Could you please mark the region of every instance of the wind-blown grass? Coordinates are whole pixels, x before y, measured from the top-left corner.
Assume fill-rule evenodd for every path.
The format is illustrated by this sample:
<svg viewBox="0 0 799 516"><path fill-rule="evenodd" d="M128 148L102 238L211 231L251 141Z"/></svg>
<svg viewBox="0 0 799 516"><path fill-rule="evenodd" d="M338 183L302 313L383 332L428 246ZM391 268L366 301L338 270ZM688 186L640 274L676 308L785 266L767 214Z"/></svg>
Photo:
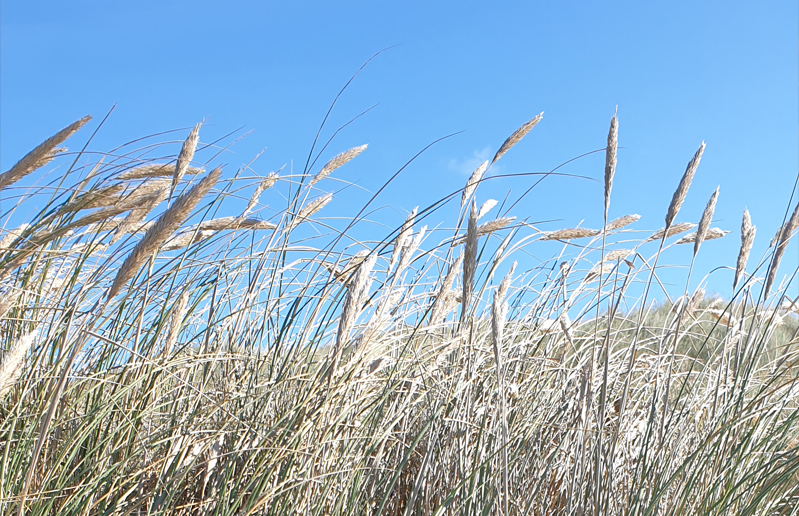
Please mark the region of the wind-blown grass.
<svg viewBox="0 0 799 516"><path fill-rule="evenodd" d="M755 233L747 211L744 216L744 253L738 258L731 292L726 299L703 299L703 291L685 291L681 299L649 299L649 287L659 283L659 257L694 225L676 220L705 144L691 161L668 209L665 229L635 242L629 225L647 223L635 214L607 222L612 173L605 183L605 229L540 232L526 222L529 213L500 214L495 221L477 225L480 173L449 199L461 198L459 222L442 238L421 224L437 213L434 207L412 211L406 222L379 242L359 240L354 222L341 231L323 217L334 196L310 193L366 148L359 146L333 158L319 171L228 180L191 166L199 125L174 166L145 159L146 151L127 145L101 161L73 166L40 188L23 190L13 210L1 211L0 282L0 513L33 515L178 514L539 514L796 514L799 506L799 322L785 285L773 290L780 256L796 226L791 219L758 264L746 266ZM530 252L546 240L562 241L565 254L546 263L529 263ZM512 135L496 153L495 162L541 121L540 114ZM260 199L279 189L287 198L285 209L266 213ZM699 253L711 246L706 219L691 242ZM9 224L45 194L48 204L14 227ZM617 127L614 115L609 138L615 171ZM10 182L0 194L8 201L20 191ZM136 203L125 202L145 185L147 196ZM217 211L238 208L249 201L235 216L217 217Z"/></svg>

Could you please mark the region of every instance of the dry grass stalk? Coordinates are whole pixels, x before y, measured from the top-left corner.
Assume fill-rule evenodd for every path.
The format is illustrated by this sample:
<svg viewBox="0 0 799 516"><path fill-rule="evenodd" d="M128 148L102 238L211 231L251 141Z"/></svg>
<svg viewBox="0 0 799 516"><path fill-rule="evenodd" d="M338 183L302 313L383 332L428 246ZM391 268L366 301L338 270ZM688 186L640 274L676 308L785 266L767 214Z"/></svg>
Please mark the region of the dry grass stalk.
<svg viewBox="0 0 799 516"><path fill-rule="evenodd" d="M753 244L756 233L756 226L752 226L750 214L746 208L743 214L741 228L741 245L737 261L735 275L733 283L733 292L744 275L748 260Z"/></svg>
<svg viewBox="0 0 799 516"><path fill-rule="evenodd" d="M31 348L37 334L38 330L34 330L23 335L9 351L5 355L0 366L0 400L2 400L18 380L22 373L25 357Z"/></svg>
<svg viewBox="0 0 799 516"><path fill-rule="evenodd" d="M431 324L439 324L452 310L445 311L451 303L449 297L455 297L455 293L452 288L452 284L461 268L463 258L464 254L460 254L453 264L451 264L445 276L433 303L430 320Z"/></svg>
<svg viewBox="0 0 799 516"><path fill-rule="evenodd" d="M427 226L422 226L417 234L409 244L403 248L397 269L396 275L401 275L403 271L407 268L410 263L413 256L419 248L424 238L426 232Z"/></svg>
<svg viewBox="0 0 799 516"><path fill-rule="evenodd" d="M195 227L202 231L219 231L240 229L263 230L274 230L277 226L274 224L260 219L236 217L228 216L201 222L201 223Z"/></svg>
<svg viewBox="0 0 799 516"><path fill-rule="evenodd" d="M72 201L62 206L59 210L60 213L66 213L73 212L85 209L93 209L112 205L119 201L121 193L124 191L125 185L121 184L117 184L97 189L97 190L88 192L77 197Z"/></svg>
<svg viewBox="0 0 799 516"><path fill-rule="evenodd" d="M372 253L359 267L354 277L347 290L347 295L341 313L336 342L336 347L333 372L338 361L338 354L349 339L349 335L361 311L363 301L371 285L371 272L377 260L377 253Z"/></svg>
<svg viewBox="0 0 799 516"><path fill-rule="evenodd" d="M788 246L792 234L799 226L799 204L798 202L792 214L781 231L779 241L775 249L773 258L768 270L767 278L764 288L765 295L768 295L773 284L782 258Z"/></svg>
<svg viewBox="0 0 799 516"><path fill-rule="evenodd" d="M209 480L215 471L220 458L222 455L222 451L225 441L225 434L219 434L214 440L209 451L209 458L206 465L205 474L203 478L203 492L205 492ZM212 492L212 498L215 493Z"/></svg>
<svg viewBox="0 0 799 516"><path fill-rule="evenodd" d="M9 250L13 249L13 245L17 240L30 226L30 224L24 223L15 229L9 231L3 238L0 242L0 251Z"/></svg>
<svg viewBox="0 0 799 516"><path fill-rule="evenodd" d="M0 175L0 190L1 190L13 184L34 171L50 162L57 154L66 149L57 149L55 148L71 136L90 120L92 116L87 116L71 124L46 140L30 152L8 170Z"/></svg>
<svg viewBox="0 0 799 516"><path fill-rule="evenodd" d="M0 299L0 319L2 319L7 313L15 304L21 294L21 290L13 290L3 295Z"/></svg>
<svg viewBox="0 0 799 516"><path fill-rule="evenodd" d="M218 180L221 174L221 168L216 168L206 176L196 185L176 200L174 204L166 210L144 236L121 266L107 295L107 299L112 299L127 282L132 278L135 273L178 228L204 196L208 193Z"/></svg>
<svg viewBox="0 0 799 516"><path fill-rule="evenodd" d="M108 207L129 209L135 211L139 210L157 196L161 201L166 199L166 191L169 187L169 180L161 179L144 182L129 193L125 194L123 192L125 185L116 185L105 188L95 193L84 194L65 206L61 211L66 212L75 211L86 209Z"/></svg>
<svg viewBox="0 0 799 516"><path fill-rule="evenodd" d="M701 288L697 288L691 297L686 308L686 312L689 314L692 314L697 311L698 308L705 296L705 290Z"/></svg>
<svg viewBox="0 0 799 516"><path fill-rule="evenodd" d="M538 320L538 331L547 334L555 332L559 330L566 332L570 329L571 321L567 314L564 311L561 315L554 319Z"/></svg>
<svg viewBox="0 0 799 516"><path fill-rule="evenodd" d="M463 208L474 192L486 171L490 162L486 160L475 169L469 179L462 193L461 208Z"/></svg>
<svg viewBox="0 0 799 516"><path fill-rule="evenodd" d="M703 241L704 241L722 238L731 231L722 230L719 228L710 228L706 230L705 235ZM696 243L697 239L697 232L692 232L682 238L675 243L681 245L685 244ZM695 244L695 252L697 249Z"/></svg>
<svg viewBox="0 0 799 516"><path fill-rule="evenodd" d="M117 228L116 232L111 241L112 245L126 234L131 231L136 232L149 229L146 225L142 223L146 216L154 209L166 199L166 186L164 188L152 194L147 198L139 200L139 206L132 209L128 215Z"/></svg>
<svg viewBox="0 0 799 516"><path fill-rule="evenodd" d="M406 219L401 228L396 238L395 238L391 257L388 270L390 272L401 256L403 249L407 246L412 235L412 227L416 216L418 212L418 207L415 207Z"/></svg>
<svg viewBox="0 0 799 516"><path fill-rule="evenodd" d="M696 224L690 223L678 223L669 227L667 232L666 228L662 228L654 233L643 242L646 243L657 240L662 240L665 233L667 238L668 238L690 230L697 226Z"/></svg>
<svg viewBox="0 0 799 516"><path fill-rule="evenodd" d="M500 401L502 429L502 451L501 456L502 460L503 506L503 514L508 515L508 462L507 453L508 431L503 375L502 344L505 321L507 315L508 307L505 298L511 279L517 265L515 261L509 272L503 280L495 293L492 309L492 339Z"/></svg>
<svg viewBox="0 0 799 516"><path fill-rule="evenodd" d="M462 300L461 323L465 322L471 299L477 265L476 261L477 255L477 243L478 239L477 226L477 216L476 205L473 201L471 205L463 256Z"/></svg>
<svg viewBox="0 0 799 516"><path fill-rule="evenodd" d="M326 164L323 167L312 179L308 186L312 186L324 179L334 171L359 155L369 146L366 144L361 146L352 148L337 155Z"/></svg>
<svg viewBox="0 0 799 516"><path fill-rule="evenodd" d="M483 203L478 211L477 219L479 220L495 207L497 205L497 201L493 199L489 199Z"/></svg>
<svg viewBox="0 0 799 516"><path fill-rule="evenodd" d="M605 227L605 231L612 231L620 229L640 220L641 216L637 214L633 214L620 217L609 222Z"/></svg>
<svg viewBox="0 0 799 516"><path fill-rule="evenodd" d="M367 322L366 326L361 334L357 339L355 346L356 349L366 352L369 344L378 333L384 331L386 326L390 321L391 312L396 308L404 293L404 288L395 288L382 295L374 312Z"/></svg>
<svg viewBox="0 0 799 516"><path fill-rule="evenodd" d="M569 228L547 233L540 240L566 240L583 238L596 236L600 234L600 231L591 229L581 228Z"/></svg>
<svg viewBox="0 0 799 516"><path fill-rule="evenodd" d="M169 195L170 199L174 193L175 189L182 179L194 156L199 140L199 131L202 123L198 123L192 130L183 144L176 163Z"/></svg>
<svg viewBox="0 0 799 516"><path fill-rule="evenodd" d="M506 228L508 226L516 220L516 217L505 217L497 219L484 223L477 227L477 233L478 237Z"/></svg>
<svg viewBox="0 0 799 516"><path fill-rule="evenodd" d="M505 228L515 221L517 217L504 217L487 222L482 224L477 227L477 238ZM466 236L462 236L454 241L453 245L462 245L466 240ZM476 217L479 218L479 213Z"/></svg>
<svg viewBox="0 0 799 516"><path fill-rule="evenodd" d="M193 230L191 231L185 231L168 240L161 248L162 251L173 251L185 248L208 239L215 235L217 231L209 230Z"/></svg>
<svg viewBox="0 0 799 516"><path fill-rule="evenodd" d="M166 199L166 193L171 183L169 179L163 178L150 180L146 181L134 189L128 194L121 198L121 202L132 208L139 208L145 199L149 199L160 194L162 199Z"/></svg>
<svg viewBox="0 0 799 516"><path fill-rule="evenodd" d="M609 208L611 192L617 161L618 131L618 123L616 113L615 113L611 120L607 141L605 170L604 179L604 202L605 218L606 220Z"/></svg>
<svg viewBox="0 0 799 516"><path fill-rule="evenodd" d="M272 172L265 177L258 185L250 199L247 206L241 215L244 217L250 213L259 202L261 194L266 190L274 186L278 179L278 173Z"/></svg>
<svg viewBox="0 0 799 516"><path fill-rule="evenodd" d="M167 357L177 342L179 334L182 328L183 324L188 308L189 290L185 289L180 295L177 300L174 307L170 321L170 325L163 353Z"/></svg>
<svg viewBox="0 0 799 516"><path fill-rule="evenodd" d="M119 174L118 179L123 180L135 180L165 177L173 177L175 170L174 166L167 164L149 164L129 169ZM196 175L202 173L204 168L187 166L184 171L184 175Z"/></svg>
<svg viewBox="0 0 799 516"><path fill-rule="evenodd" d="M369 250L361 250L351 257L345 266L341 269L337 268L334 264L323 263L323 266L331 272L335 280L343 282L345 286L349 284L359 266L366 259L370 252Z"/></svg>
<svg viewBox="0 0 799 516"><path fill-rule="evenodd" d="M670 203L665 220L667 228L671 226L685 199L690 186L701 159L703 153L705 149L705 143L704 140L687 166L686 170Z"/></svg>
<svg viewBox="0 0 799 516"><path fill-rule="evenodd" d="M734 328L738 326L738 320L727 311L719 309L711 308L706 308L699 313L703 314L707 314L713 318L713 320L717 322L722 325L727 326L729 325Z"/></svg>
<svg viewBox="0 0 799 516"><path fill-rule="evenodd" d="M491 166L522 139L540 122L543 117L543 112L526 123L509 136L501 146L491 162Z"/></svg>
<svg viewBox="0 0 799 516"><path fill-rule="evenodd" d="M781 309L788 313L795 313L799 314L799 295L795 300L785 299L781 305ZM0 316L2 316L2 312L0 310Z"/></svg>
<svg viewBox="0 0 799 516"><path fill-rule="evenodd" d="M787 224L787 221L786 224L781 225L777 230L775 234L772 238L769 243L769 247L773 247L778 243Z"/></svg>
<svg viewBox="0 0 799 516"><path fill-rule="evenodd" d="M697 254L702 242L705 238L714 213L719 191L719 187L717 187L711 197L700 219L696 234L694 248L694 255Z"/></svg>
<svg viewBox="0 0 799 516"><path fill-rule="evenodd" d="M293 222L294 226L298 225L319 211L331 201L333 197L333 193L329 193L314 200L302 207Z"/></svg>
<svg viewBox="0 0 799 516"><path fill-rule="evenodd" d="M97 225L96 231L103 229L99 224L102 223L112 229L118 227L113 219L130 208L121 204L117 206L112 206L98 210L58 228L51 230L45 230L30 236L25 249L29 250L41 245L45 244L56 238L72 234L74 229L90 226ZM22 253L6 267L14 267L18 260L24 258L25 254Z"/></svg>
<svg viewBox="0 0 799 516"><path fill-rule="evenodd" d="M607 264L620 261L625 259L634 253L634 250L623 250L614 250L605 254L604 258L591 269L585 276L585 281L591 281L599 276L601 272L612 269L604 266Z"/></svg>

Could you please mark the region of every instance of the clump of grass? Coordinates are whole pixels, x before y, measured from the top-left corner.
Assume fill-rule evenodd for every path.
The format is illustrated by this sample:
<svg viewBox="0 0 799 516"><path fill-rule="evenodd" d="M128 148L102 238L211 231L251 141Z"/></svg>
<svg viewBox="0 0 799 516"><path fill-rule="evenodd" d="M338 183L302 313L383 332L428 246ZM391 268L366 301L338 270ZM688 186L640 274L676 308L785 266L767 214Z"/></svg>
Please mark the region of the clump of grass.
<svg viewBox="0 0 799 516"><path fill-rule="evenodd" d="M172 160L151 160L117 151L114 157L71 169L57 192L44 188L19 201L17 209L49 199L22 224L3 212L0 268L0 512L37 515L170 514L794 514L799 498L799 321L785 289L773 293L780 259L799 219L795 211L757 266L747 265L756 233L746 210L730 296L708 300L701 285L676 300L648 293L661 284L661 254L673 244L694 243L694 256L726 231L709 227L718 196L713 195L695 233L669 244L666 240L697 226L676 220L704 150L704 143L688 166L669 207L664 228L637 242L626 228L643 222L634 214L608 221L613 183L625 180L618 150L618 120L614 114L607 140L604 197L596 200L603 230L576 228L544 233L525 222L530 213L507 213L478 225L497 201L477 202L488 163L481 165L463 189L451 196L462 218L445 231L422 225L443 203L414 210L379 242L358 238L358 221L325 218L323 208L336 200L331 192L309 199L311 188L364 150L358 146L332 158L305 186L278 174L224 180L218 167L197 181L203 170L189 166L197 151L198 125ZM50 140L20 163L46 164L80 121ZM494 162L517 145L541 119L540 114L510 136L498 149ZM282 208L252 215L264 195L287 200ZM544 247L560 241L564 251L543 262L529 263ZM644 284L644 295L630 295L630 286Z"/></svg>

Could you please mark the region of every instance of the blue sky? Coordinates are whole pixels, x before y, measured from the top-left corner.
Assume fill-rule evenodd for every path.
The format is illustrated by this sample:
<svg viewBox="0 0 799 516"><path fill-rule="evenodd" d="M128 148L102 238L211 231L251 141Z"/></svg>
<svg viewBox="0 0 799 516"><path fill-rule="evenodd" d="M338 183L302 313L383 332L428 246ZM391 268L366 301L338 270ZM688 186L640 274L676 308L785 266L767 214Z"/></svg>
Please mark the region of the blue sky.
<svg viewBox="0 0 799 516"><path fill-rule="evenodd" d="M784 217L799 166L799 12L796 2L363 2L173 2L163 1L107 2L78 0L70 2L3 2L0 8L0 169L5 170L46 137L87 113L99 121L115 103L116 109L91 146L100 151L144 135L191 126L206 117L201 139L209 142L241 127L253 131L222 157L229 175L267 147L252 168L263 175L284 165L302 168L318 127L333 98L350 77L374 52L391 47L370 63L341 98L322 137L371 106L378 106L341 132L321 160L365 142L369 150L336 174L372 192L424 146L449 133L461 133L434 146L406 169L381 198L375 219L394 227L414 205L425 206L462 186L473 166L490 156L513 130L543 110L545 119L525 140L502 159L492 174L545 171L577 155L604 147L610 117L618 105L620 151L610 216L641 213L636 229L658 229L685 166L702 140L708 141L705 156L678 221L696 222L715 187L721 185L714 225L733 232L724 239L704 244L697 262L696 282L718 265L735 265L742 210L747 206L759 231L752 260L759 257ZM598 181L550 177L511 213L531 221L558 220L541 229L602 225L602 186ZM480 200L517 195L530 185L530 179L491 182L481 187ZM563 171L600 180L605 158L598 154L569 165ZM338 195L343 202L330 205L330 215L354 214L350 200L363 203L365 195L352 188ZM710 278L711 289L728 295L732 273L718 270ZM669 263L689 263L690 245L669 252ZM781 270L796 270L799 244L794 244ZM549 258L556 249L542 246L538 258ZM452 226L452 216L444 214L435 220ZM69 142L76 150L89 133ZM322 189L340 189L341 183L327 183Z"/></svg>

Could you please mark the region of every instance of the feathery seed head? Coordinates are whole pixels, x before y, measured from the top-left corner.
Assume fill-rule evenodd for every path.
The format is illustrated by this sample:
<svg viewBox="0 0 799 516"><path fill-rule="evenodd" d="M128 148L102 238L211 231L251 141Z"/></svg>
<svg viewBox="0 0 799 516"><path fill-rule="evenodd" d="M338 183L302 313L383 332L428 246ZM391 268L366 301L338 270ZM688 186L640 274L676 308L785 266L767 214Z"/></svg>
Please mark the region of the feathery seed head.
<svg viewBox="0 0 799 516"><path fill-rule="evenodd" d="M404 248L408 245L413 232L412 228L418 211L418 207L415 207L406 219L401 228L396 238L395 238L388 270L390 272L399 259Z"/></svg>
<svg viewBox="0 0 799 516"><path fill-rule="evenodd" d="M688 190L701 160L702 155L705 149L705 143L704 140L689 163L676 191L674 192L672 200L668 208L667 214L665 219L666 227L670 227L679 211L687 195Z"/></svg>
<svg viewBox="0 0 799 516"><path fill-rule="evenodd" d="M582 228L568 228L545 234L540 240L567 240L598 236L601 232L597 230Z"/></svg>
<svg viewBox="0 0 799 516"><path fill-rule="evenodd" d="M22 336L17 342L5 355L0 365L0 400L2 400L21 376L24 363L24 359L32 345L38 332L38 328Z"/></svg>
<svg viewBox="0 0 799 516"><path fill-rule="evenodd" d="M731 231L722 230L719 228L708 228L705 233L703 241L712 240L722 238ZM693 232L686 235L675 243L678 245L691 244L691 243L696 244L697 238L697 232Z"/></svg>
<svg viewBox="0 0 799 516"><path fill-rule="evenodd" d="M359 155L367 148L368 144L366 144L361 146L355 147L339 154L329 161L312 179L308 186L312 186L328 176L334 171Z"/></svg>
<svg viewBox="0 0 799 516"><path fill-rule="evenodd" d="M799 203L797 203L792 215L783 227L781 231L768 272L766 282L764 286L764 292L768 295L773 284L782 258L788 246L792 234L799 226Z"/></svg>
<svg viewBox="0 0 799 516"><path fill-rule="evenodd" d="M167 164L149 164L129 169L119 174L118 179L123 180L136 180L153 178L174 176L175 167ZM203 172L203 168L187 166L184 171L184 175L196 175Z"/></svg>
<svg viewBox="0 0 799 516"><path fill-rule="evenodd" d="M462 312L461 313L461 322L464 322L469 308L474 282L476 269L477 247L478 232L477 231L477 217L476 204L473 200L471 205L466 237L463 264Z"/></svg>
<svg viewBox="0 0 799 516"><path fill-rule="evenodd" d="M273 186L276 182L278 178L278 173L272 172L265 177L259 184L250 199L247 206L242 214L242 218L251 212L258 202L262 193Z"/></svg>
<svg viewBox="0 0 799 516"><path fill-rule="evenodd" d="M540 122L543 117L543 112L526 123L509 136L501 146L491 162L491 166L523 138Z"/></svg>
<svg viewBox="0 0 799 516"><path fill-rule="evenodd" d="M181 330L186 313L188 309L189 289L185 289L180 295L175 303L170 322L170 326L164 348L163 354L167 357L177 342L179 334Z"/></svg>
<svg viewBox="0 0 799 516"><path fill-rule="evenodd" d="M615 230L620 229L640 220L641 216L637 214L633 214L617 218L608 223L605 227L605 231L611 231Z"/></svg>
<svg viewBox="0 0 799 516"><path fill-rule="evenodd" d="M174 193L175 189L183 177L193 158L199 141L199 132L202 122L194 127L183 144L176 163L171 187L169 196L171 197Z"/></svg>
<svg viewBox="0 0 799 516"><path fill-rule="evenodd" d="M717 187L707 204L701 218L697 229L694 247L694 255L697 254L702 242L705 238L714 213L719 191L719 187Z"/></svg>
<svg viewBox="0 0 799 516"><path fill-rule="evenodd" d="M182 195L163 213L135 247L121 266L107 295L107 300L112 299L129 280L133 277L136 272L179 227L190 214L193 209L218 181L221 175L221 168L216 168L206 176L196 185Z"/></svg>
<svg viewBox="0 0 799 516"><path fill-rule="evenodd" d="M756 233L756 226L752 226L750 214L746 208L742 216L741 235L741 245L737 261L735 275L733 283L733 290L735 290L745 271L748 260Z"/></svg>
<svg viewBox="0 0 799 516"><path fill-rule="evenodd" d="M474 192L486 171L490 162L485 161L477 167L471 175L462 193L461 208L463 207Z"/></svg>
<svg viewBox="0 0 799 516"><path fill-rule="evenodd" d="M294 227L315 214L319 211L331 201L333 197L332 192L323 196L319 197L305 205L299 212L293 223Z"/></svg>
<svg viewBox="0 0 799 516"><path fill-rule="evenodd" d="M478 220L484 216L497 205L497 201L493 199L489 199L483 203L480 208L477 216Z"/></svg>
<svg viewBox="0 0 799 516"><path fill-rule="evenodd" d="M56 147L66 140L76 132L84 125L91 120L91 116L87 116L71 124L43 142L31 151L7 171L0 175L0 191L50 162L58 153L62 152L67 149L57 149Z"/></svg>
<svg viewBox="0 0 799 516"><path fill-rule="evenodd" d="M668 238L692 229L696 226L696 224L690 223L678 223L668 227L668 232L666 228L662 228L654 233L643 242L646 243L657 240L663 239L665 233L665 238Z"/></svg>
<svg viewBox="0 0 799 516"><path fill-rule="evenodd" d="M610 198L617 160L618 132L618 122L615 112L611 120L607 141L605 170L604 179L604 201L605 219L609 210Z"/></svg>

